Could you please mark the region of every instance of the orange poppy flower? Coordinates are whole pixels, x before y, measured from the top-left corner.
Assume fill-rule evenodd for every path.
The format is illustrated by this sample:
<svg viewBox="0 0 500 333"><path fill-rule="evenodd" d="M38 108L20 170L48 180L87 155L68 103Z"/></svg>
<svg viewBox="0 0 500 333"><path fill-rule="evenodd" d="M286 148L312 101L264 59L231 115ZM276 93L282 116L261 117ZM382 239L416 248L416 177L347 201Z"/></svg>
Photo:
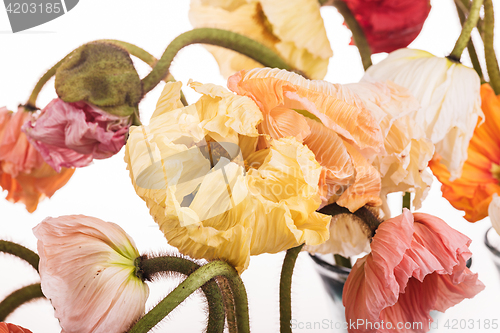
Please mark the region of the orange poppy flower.
<svg viewBox="0 0 500 333"><path fill-rule="evenodd" d="M475 222L488 216L488 208L494 193L500 194L500 134L500 97L496 96L489 84L482 84L481 89L482 110L485 116L484 123L476 127L468 148L468 157L464 164L461 176L453 181L449 181L450 174L446 167L439 162L440 158L437 154L429 165L434 174L442 184L443 196L457 209L465 211L465 219L471 222Z"/></svg>
<svg viewBox="0 0 500 333"><path fill-rule="evenodd" d="M6 199L14 203L21 202L25 204L27 209L30 213L35 211L39 202L45 197L50 197L60 188L66 184L73 174L74 169L67 169L63 168L60 173L51 168L43 159L39 152L29 143L27 137L21 130L22 125L28 121L31 115L29 112L24 112L23 108L19 106L18 113L13 113L3 106L0 110L0 187L8 192Z"/></svg>

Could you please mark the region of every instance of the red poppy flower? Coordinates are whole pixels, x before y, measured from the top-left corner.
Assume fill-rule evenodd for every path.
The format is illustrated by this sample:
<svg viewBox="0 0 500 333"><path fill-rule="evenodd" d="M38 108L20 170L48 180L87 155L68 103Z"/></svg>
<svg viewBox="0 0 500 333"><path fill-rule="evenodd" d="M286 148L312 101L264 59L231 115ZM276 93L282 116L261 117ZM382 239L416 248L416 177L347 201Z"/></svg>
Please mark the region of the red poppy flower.
<svg viewBox="0 0 500 333"><path fill-rule="evenodd" d="M418 36L429 13L431 6L429 0L343 0L352 12L362 28L373 53L386 52L391 52L397 49L406 47Z"/></svg>

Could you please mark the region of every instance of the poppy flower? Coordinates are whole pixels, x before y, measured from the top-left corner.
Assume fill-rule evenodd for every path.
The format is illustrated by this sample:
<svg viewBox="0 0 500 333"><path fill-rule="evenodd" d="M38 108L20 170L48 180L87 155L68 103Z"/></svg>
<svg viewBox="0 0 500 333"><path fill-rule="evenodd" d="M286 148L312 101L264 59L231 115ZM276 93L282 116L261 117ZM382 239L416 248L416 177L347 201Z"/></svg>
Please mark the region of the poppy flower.
<svg viewBox="0 0 500 333"><path fill-rule="evenodd" d="M317 0L268 0L248 1L232 0L228 1L206 0L192 0L189 15L190 23L196 28L217 28L227 30L241 34L258 41L276 52L292 67L302 71L308 76L315 79L321 79L326 75L329 59L333 55L320 12L320 6ZM205 46L216 58L222 73L226 78L240 70L262 67L259 63L245 56L233 51L214 46Z"/></svg>
<svg viewBox="0 0 500 333"><path fill-rule="evenodd" d="M44 160L42 156L28 140L26 135L20 130L24 123L28 122L31 117L31 112L25 112L23 107L19 107L18 112L14 113L3 107L0 110L0 186L8 192L6 199L14 203L19 202L24 203L29 213L34 212L41 200L46 197L50 197L59 189L66 184L73 174L74 169L63 168L58 172L51 168Z"/></svg>
<svg viewBox="0 0 500 333"><path fill-rule="evenodd" d="M276 253L303 244L317 245L327 240L330 217L316 212L321 202L318 192L318 185L321 168L308 148L293 138L274 139L267 148L260 149L255 146L259 137L257 126L262 121L262 115L257 106L250 98L239 96L219 86L192 82L188 85L203 95L198 102L183 108L179 101L181 82L167 83L148 126L132 127L126 145L125 158L136 193L145 201L153 217L170 244L178 248L180 252L193 258L210 260L221 259L228 261L240 274L248 267L250 256L265 253Z"/></svg>
<svg viewBox="0 0 500 333"><path fill-rule="evenodd" d="M361 27L371 48L372 53L389 52L408 46L419 34L430 11L431 7L429 0L341 0L346 3Z"/></svg>
<svg viewBox="0 0 500 333"><path fill-rule="evenodd" d="M47 163L59 172L62 167L83 167L89 165L93 159L105 159L117 153L125 143L125 139L132 117L113 115L104 111L93 105L86 102L67 103L60 99L53 99L45 108L23 127L23 131L28 137L33 146L39 151Z"/></svg>
<svg viewBox="0 0 500 333"><path fill-rule="evenodd" d="M475 127L479 120L485 118L481 109L480 82L479 76L473 69L452 61L446 58L439 58L425 51L408 49L400 49L389 54L387 58L367 70L363 79L370 82L388 80L408 89L413 96L420 102L421 110L412 115L415 122L424 129L426 136L435 146L435 150L441 157L441 161L450 171L451 180L460 177L463 164L467 158L467 149Z"/></svg>
<svg viewBox="0 0 500 333"><path fill-rule="evenodd" d="M385 221L378 228L370 246L371 253L357 260L346 281L342 296L347 322L364 323L353 328L348 328L349 332L390 332L396 330L403 333L418 332L427 332L431 321L430 311L435 310L443 312L467 298L471 298L484 289L484 285L478 280L478 275L471 272L466 266L466 261L472 256L469 247L471 240L466 236L448 226L442 219L423 213L411 213L406 208L402 215ZM412 322L411 329L403 324Z"/></svg>
<svg viewBox="0 0 500 333"><path fill-rule="evenodd" d="M318 163L322 166L322 170L319 187L323 205L335 202L353 212L366 204L376 206L381 205L380 194L381 184L380 173L370 164L369 159L384 151L382 131L374 116L365 106L359 97L341 85L332 84L325 81L308 80L299 75L283 70L265 68L239 72L228 79L228 87L239 95L251 97L259 107L263 120L259 127L259 133L265 134L259 138L258 147L265 148L268 144L266 137L277 139L292 136L312 150Z"/></svg>
<svg viewBox="0 0 500 333"><path fill-rule="evenodd" d="M135 259L140 256L132 239L118 225L95 218L82 215L73 215L54 218L48 217L33 229L34 234L38 240L37 247L40 258L39 268L42 291L51 302L55 310L55 315L58 319L64 333L98 333L127 331L145 312L145 305L149 292L148 286L136 275Z"/></svg>
<svg viewBox="0 0 500 333"><path fill-rule="evenodd" d="M488 215L488 208L494 194L500 194L500 166L500 138L498 134L500 130L500 97L496 96L493 90L489 84L482 84L481 89L481 106L484 113L485 121L476 127L467 151L467 159L464 164L461 176L451 182L449 170L442 163L439 155L434 158L429 165L434 174L442 184L441 189L444 197L451 203L454 208L465 211L465 219L471 222L479 221Z"/></svg>

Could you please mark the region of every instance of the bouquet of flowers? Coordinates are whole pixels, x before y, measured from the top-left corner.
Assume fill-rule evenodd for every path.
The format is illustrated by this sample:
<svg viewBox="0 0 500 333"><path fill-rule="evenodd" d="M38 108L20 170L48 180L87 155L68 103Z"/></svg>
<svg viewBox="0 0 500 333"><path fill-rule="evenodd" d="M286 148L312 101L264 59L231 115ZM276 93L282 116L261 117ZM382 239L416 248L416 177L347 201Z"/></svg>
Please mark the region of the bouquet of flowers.
<svg viewBox="0 0 500 333"><path fill-rule="evenodd" d="M37 241L36 251L9 237L7 222L2 224L0 251L27 262L39 276L34 283L16 290L0 290L0 332L30 332L7 318L21 305L36 299L48 298L63 332L83 333L114 332L147 332L154 329L193 293L200 292L206 301L206 332L250 332L249 295L241 276L249 267L252 255L285 253L279 279L279 331L285 333L296 329L292 315L292 277L299 253L309 253L313 260L346 273L337 287L348 332L429 332L435 311L444 311L484 290L485 285L471 269L471 238L455 229L452 221L418 211L427 199L434 175L442 185L442 196L471 223L489 217L495 232L500 234L500 73L494 46L494 6L492 0L455 0L453 10L463 26L447 56L442 58L420 49L406 48L419 34L432 10L430 0L229 0L191 0L188 16L193 28L173 38L158 59L145 50L127 41L108 39L91 40L69 52L40 78L28 99L14 111L0 107L0 184L6 200L33 213L47 202L54 204L31 230ZM69 186L85 191L86 182L72 183L74 171L96 170L92 177L111 184L90 192L114 196L112 181L126 182L142 209L147 209L165 246L142 252L119 220L114 219L115 210L122 210L130 220L137 218L133 208L107 207L110 218L86 215L86 202L79 203L80 211L66 211L62 195ZM327 36L327 24L321 13L335 8L343 18L365 72L358 82L344 84L325 81L335 36ZM170 71L184 46L203 44L216 60L226 85L191 80L177 81ZM182 281L153 307L145 306L154 283L181 277ZM37 101L40 91L53 77L56 97L42 107ZM115 173L96 160L114 160L126 175ZM497 330L497 319L471 324ZM155 95L156 107L146 106L147 95ZM394 209L394 194L402 196L402 204ZM142 74L140 61L150 67ZM25 223L21 213L16 224ZM112 156L123 154L123 161ZM134 231L141 234L140 223Z"/></svg>

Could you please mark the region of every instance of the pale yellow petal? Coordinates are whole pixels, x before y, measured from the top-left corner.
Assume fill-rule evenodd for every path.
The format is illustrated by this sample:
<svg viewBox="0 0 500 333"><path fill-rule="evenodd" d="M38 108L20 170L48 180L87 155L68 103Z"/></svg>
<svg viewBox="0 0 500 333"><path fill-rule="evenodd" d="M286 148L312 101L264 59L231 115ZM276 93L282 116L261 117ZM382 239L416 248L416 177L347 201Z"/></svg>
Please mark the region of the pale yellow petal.
<svg viewBox="0 0 500 333"><path fill-rule="evenodd" d="M152 118L173 110L184 107L180 99L180 95L181 91L182 83L178 81L175 82L167 82L164 88L156 105L155 111L152 116Z"/></svg>
<svg viewBox="0 0 500 333"><path fill-rule="evenodd" d="M367 228L363 221L353 215L343 214L332 217L329 230L330 230L330 238L325 242L317 246L305 246L303 249L311 253L332 254L339 254L345 257L349 257L358 255L364 252L370 252L370 235L371 231Z"/></svg>

